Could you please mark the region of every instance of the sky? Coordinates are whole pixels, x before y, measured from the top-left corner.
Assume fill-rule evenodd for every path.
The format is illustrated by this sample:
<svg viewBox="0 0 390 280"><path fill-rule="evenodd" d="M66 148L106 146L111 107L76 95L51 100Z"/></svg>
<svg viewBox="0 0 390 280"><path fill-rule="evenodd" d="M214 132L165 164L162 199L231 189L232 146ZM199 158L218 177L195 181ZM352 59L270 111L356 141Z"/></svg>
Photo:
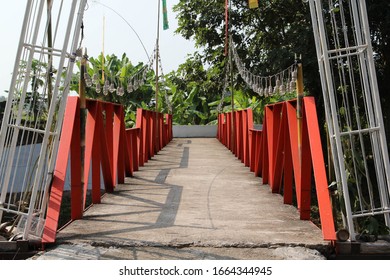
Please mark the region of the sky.
<svg viewBox="0 0 390 280"><path fill-rule="evenodd" d="M105 54L114 54L120 57L125 52L134 65L140 62L146 63L148 59L143 47L132 28L136 31L143 43L147 52L151 55L156 44L158 5L158 0L88 0L88 6L84 16L84 36L83 46L87 48L89 56L96 57L103 49L103 18L105 18L104 46ZM8 2L0 11L0 96L6 96L5 90L9 89L22 23L27 0L17 0ZM160 26L160 51L164 73L176 70L178 66L186 60L187 56L195 51L194 43L174 33L177 28L177 20L172 8L180 0L167 0L169 30L162 30L162 15Z"/></svg>

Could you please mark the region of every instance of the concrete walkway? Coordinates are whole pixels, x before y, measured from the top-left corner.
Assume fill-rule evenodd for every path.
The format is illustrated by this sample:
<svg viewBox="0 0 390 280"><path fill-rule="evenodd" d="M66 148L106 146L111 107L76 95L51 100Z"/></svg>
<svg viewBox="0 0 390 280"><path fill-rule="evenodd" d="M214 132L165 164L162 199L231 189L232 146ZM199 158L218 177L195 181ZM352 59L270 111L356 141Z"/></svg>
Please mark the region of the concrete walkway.
<svg viewBox="0 0 390 280"><path fill-rule="evenodd" d="M175 138L171 143L137 172L133 178L127 178L125 184L118 186L113 194L106 194L99 205L95 205L86 212L84 219L73 222L59 233L57 246L38 257L44 259L314 259L322 257L314 249L325 251L329 243L323 241L321 231L310 221L300 221L296 207L283 204L282 196L271 193L268 185L262 185L261 178L257 178L216 139L203 139L199 138L183 139Z"/></svg>

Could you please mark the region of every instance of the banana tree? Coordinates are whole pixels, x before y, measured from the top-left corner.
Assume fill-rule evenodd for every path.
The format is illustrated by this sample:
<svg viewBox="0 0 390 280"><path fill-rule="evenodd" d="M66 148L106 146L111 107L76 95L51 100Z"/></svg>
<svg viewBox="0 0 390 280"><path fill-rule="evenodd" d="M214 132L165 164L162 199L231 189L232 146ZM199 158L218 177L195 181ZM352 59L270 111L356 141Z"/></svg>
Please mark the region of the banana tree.
<svg viewBox="0 0 390 280"><path fill-rule="evenodd" d="M124 52L120 59L115 55L108 55L104 56L101 54L96 58L91 57L88 59L89 63L87 69L88 76L83 78L89 79L87 83L86 95L88 98L102 100L124 105L126 124L128 126L133 126L135 119L135 113L137 108L141 108L153 110L152 100L154 96L154 73L152 70L144 71L148 69L142 62L134 66ZM77 83L78 85L79 73L74 75L74 90L78 90Z"/></svg>

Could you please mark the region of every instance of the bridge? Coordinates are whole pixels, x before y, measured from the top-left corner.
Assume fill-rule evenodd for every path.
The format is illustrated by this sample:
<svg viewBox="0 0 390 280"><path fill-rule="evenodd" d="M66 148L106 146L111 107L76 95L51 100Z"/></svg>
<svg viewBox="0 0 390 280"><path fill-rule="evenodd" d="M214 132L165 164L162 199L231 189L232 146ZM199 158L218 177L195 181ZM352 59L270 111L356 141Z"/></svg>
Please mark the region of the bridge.
<svg viewBox="0 0 390 280"><path fill-rule="evenodd" d="M105 95L116 93L119 97L137 90L144 81L150 65L143 67L131 77L122 80L104 75L104 67L90 76L86 68L87 56L78 39L82 34L82 18L87 1L69 1L67 9L42 0L28 1L0 137L0 226L2 255L29 255L32 249L43 250L34 258L77 259L121 258L125 259L272 258L295 258L291 254L301 252L300 258L317 258L321 252L325 257L354 253L372 256L389 254L388 238L390 221L390 165L367 18L365 2L354 0L336 4L349 9L331 7L325 15L321 0L309 0L323 93L330 154L334 165L328 177L326 170L314 97L304 97L302 63L298 60L288 68L271 76L254 75L241 60L230 37L225 83L218 112L218 127L215 138L173 138L172 107L165 91L165 113L159 112L158 42L153 58L156 62L156 96L148 106L157 106L153 111L137 108L134 127L126 127L125 110L120 104L85 98L86 87ZM234 67L252 92L264 97L296 91L297 99L266 105L261 129L254 124L252 109L237 110L234 105L234 86L228 91L228 78ZM78 96L69 95L74 64L80 60L80 77ZM54 30L67 25L64 38L58 40L51 33L53 14L59 15ZM333 34L338 40L326 40L325 17L331 17ZM224 102L230 93L232 99L230 113L223 110ZM71 221L64 226L61 219L65 212ZM48 14L46 25L41 23L46 6ZM352 14L345 18L344 10Z"/></svg>
<svg viewBox="0 0 390 280"><path fill-rule="evenodd" d="M218 138L174 138L152 157L155 145L151 139L156 139L150 124L155 119L143 111L144 121L137 127L139 135L147 135L147 131L152 132L142 140L144 144L139 145L149 157L144 157L145 163L129 177L103 195L102 199L82 213L82 219L76 219L58 232L55 241L49 226L44 232L44 242L55 242L56 246L41 255L39 259L162 259L196 259L200 258L233 259L237 258L248 259L318 258L321 252L328 255L333 252L329 241L325 241L321 229L308 219L303 220L299 210L292 205L283 203L283 196L273 193L269 185L263 183L262 179L250 171L249 160L239 159L218 140L224 142L223 135ZM237 133L237 140L244 143L236 145L249 153L249 138L244 139ZM56 203L49 203L48 220L55 219L52 214L56 207ZM223 125L219 125L219 131L223 134ZM138 158L141 153L138 147L136 153ZM57 189L54 182L52 193ZM171 129L164 124L166 131ZM70 106L78 102L69 102ZM59 154L68 155L66 151ZM110 170L120 170L115 167ZM51 200L57 200L58 195ZM77 203L71 206L77 208ZM252 147L258 146L253 142ZM249 128L246 133L249 137ZM77 97L71 97L76 101Z"/></svg>

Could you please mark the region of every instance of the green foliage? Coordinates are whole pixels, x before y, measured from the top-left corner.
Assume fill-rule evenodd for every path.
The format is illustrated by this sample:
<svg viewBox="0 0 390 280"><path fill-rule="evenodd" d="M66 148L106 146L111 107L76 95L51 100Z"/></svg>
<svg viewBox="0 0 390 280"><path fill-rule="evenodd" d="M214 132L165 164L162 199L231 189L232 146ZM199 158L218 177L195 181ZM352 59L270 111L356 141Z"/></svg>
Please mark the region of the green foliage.
<svg viewBox="0 0 390 280"><path fill-rule="evenodd" d="M390 234L390 229L386 226L385 226L383 222L379 222L374 216L369 216L363 220L360 231L361 235L372 235L376 237L378 237L378 235L385 235Z"/></svg>
<svg viewBox="0 0 390 280"><path fill-rule="evenodd" d="M29 83L27 87L24 106L24 111L23 118L26 122L25 125L29 125L33 127L36 125L37 121L41 120L46 117L47 110L48 106L47 104L49 101L48 96L51 95L48 85L51 80L52 79L48 80L48 65L33 58L29 72ZM20 72L24 73L18 77L24 80L26 76L27 66L26 61L22 61L20 67ZM17 98L21 98L21 92L15 97Z"/></svg>
<svg viewBox="0 0 390 280"><path fill-rule="evenodd" d="M259 1L259 9L249 9L246 0L239 1L232 1L232 8L230 18L231 29L230 33L236 46L239 56L248 68L261 75L270 75L288 67L293 63L295 54L303 54L305 84L309 92L320 95L320 86L316 53L310 18L309 6L300 0L287 1L283 0L265 1ZM179 27L176 32L188 39L194 40L197 46L203 48L202 59L210 65L220 65L224 61L225 33L224 2L215 0L205 0L189 1L181 0L174 8L178 13Z"/></svg>
<svg viewBox="0 0 390 280"><path fill-rule="evenodd" d="M231 28L230 32L239 55L246 67L254 73L264 76L274 74L286 68L292 64L296 53L304 55L305 75L308 92L321 93L314 40L311 29L309 8L299 0L291 1L275 0L271 5L266 1L259 1L259 9L248 9L247 1L234 1L230 17ZM214 84L208 86L206 82L198 81L209 90L208 99L208 104L210 108L210 114L209 123L215 123L217 113L216 108L222 95L225 74L224 71L227 60L224 54L225 44L225 31L224 2L214 0L208 1L204 0L190 1L181 0L174 8L178 13L179 27L176 32L180 34L185 38L194 40L196 45L203 50L190 59L198 62L186 64L193 69L200 69L205 64L209 65L205 78ZM255 121L261 124L264 106L270 103L295 98L294 93L283 96L261 97L248 88L243 80L235 74L238 70L234 69L234 97L235 109L253 108ZM225 111L231 111L231 97L226 97L224 101ZM186 79L198 82L193 75L185 75Z"/></svg>
<svg viewBox="0 0 390 280"><path fill-rule="evenodd" d="M172 72L166 77L167 85L171 91L171 102L174 109L174 115L173 120L175 124L192 125L199 124L204 125L212 123L217 119L216 107L215 102L220 100L222 94L221 73L220 67L210 67L206 69L203 65L200 53L195 53L187 58L186 62L179 66L178 70Z"/></svg>
<svg viewBox="0 0 390 280"><path fill-rule="evenodd" d="M142 108L150 110L154 110L155 108L152 102L155 94L155 74L151 69L147 74L145 84L132 93L125 92L124 96L120 96L115 92L110 92L105 96L102 92L98 93L95 85L86 88L86 94L87 98L96 99L121 104L124 106L125 114L125 119L127 127L132 127L135 122L136 112L137 108ZM90 57L87 69L88 73L92 78L94 74L98 74L100 86L103 86L104 82L108 80L109 82L114 84L115 88L122 86L126 91L128 80L145 66L141 63L135 66L132 64L125 53L120 58L115 55L106 55L105 57L101 54L96 58ZM73 76L72 90L79 92L78 91L78 83L80 74L78 73ZM80 63L77 64L80 68Z"/></svg>

